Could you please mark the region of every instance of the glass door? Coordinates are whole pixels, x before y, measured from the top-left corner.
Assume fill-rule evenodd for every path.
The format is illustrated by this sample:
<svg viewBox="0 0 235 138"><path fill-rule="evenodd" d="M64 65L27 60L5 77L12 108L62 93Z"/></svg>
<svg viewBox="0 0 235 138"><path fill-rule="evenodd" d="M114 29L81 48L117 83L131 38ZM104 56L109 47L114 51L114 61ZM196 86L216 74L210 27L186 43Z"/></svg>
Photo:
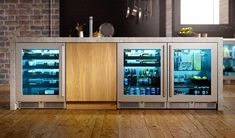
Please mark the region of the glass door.
<svg viewBox="0 0 235 138"><path fill-rule="evenodd" d="M191 43L187 43L180 44L179 42L175 44L170 44L169 48L170 50L170 65L171 69L169 73L170 75L170 92L169 94L170 100L196 101L215 100L217 93L217 74L216 69L217 69L216 65L217 57L216 55L217 51L216 44L210 43L203 43L199 44Z"/></svg>
<svg viewBox="0 0 235 138"><path fill-rule="evenodd" d="M64 94L65 96L65 88L64 84L65 74L65 69L64 43L17 43L16 50L17 55L16 56L16 73L17 71L16 77L17 83L16 81L17 101L27 102L25 101L50 101L54 102L59 101L64 101L65 99Z"/></svg>
<svg viewBox="0 0 235 138"><path fill-rule="evenodd" d="M23 84L22 94L25 95L59 95L59 49L22 49L22 76Z"/></svg>
<svg viewBox="0 0 235 138"><path fill-rule="evenodd" d="M146 95L160 95L161 85L160 79L161 73L161 64L160 66L161 58L161 54L160 56L161 50L159 49L124 49L124 95L131 95L135 96Z"/></svg>
<svg viewBox="0 0 235 138"><path fill-rule="evenodd" d="M223 53L224 51L223 56L224 54L223 63L223 70L224 80L235 80L235 43L233 42L226 42L225 40L224 45L224 49Z"/></svg>
<svg viewBox="0 0 235 138"><path fill-rule="evenodd" d="M163 81L163 68L164 64L163 59L164 54L163 53L163 44L153 43L130 43L126 44L123 43L118 46L119 50L119 58L118 56L119 63L118 67L119 67L119 74L118 96L119 100L126 101L131 100L128 102L135 101L153 101L159 98L159 99L164 97L163 90L164 92L163 86L164 82Z"/></svg>

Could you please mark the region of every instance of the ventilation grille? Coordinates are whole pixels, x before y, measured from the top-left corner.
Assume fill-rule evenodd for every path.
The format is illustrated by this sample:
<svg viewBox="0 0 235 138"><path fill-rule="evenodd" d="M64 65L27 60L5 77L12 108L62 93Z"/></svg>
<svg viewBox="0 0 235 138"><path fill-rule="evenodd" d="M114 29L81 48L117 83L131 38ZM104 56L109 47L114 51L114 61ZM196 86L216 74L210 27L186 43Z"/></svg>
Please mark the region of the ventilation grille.
<svg viewBox="0 0 235 138"><path fill-rule="evenodd" d="M189 108L190 107L189 103L183 103L185 102L180 103L182 102L176 103L172 102L170 103L169 104L169 108Z"/></svg>
<svg viewBox="0 0 235 138"><path fill-rule="evenodd" d="M120 102L119 104L119 108L139 108L139 102Z"/></svg>
<svg viewBox="0 0 235 138"><path fill-rule="evenodd" d="M202 103L204 102L201 103L197 102L199 103L195 103L194 107L195 105L195 108L208 109L216 109L217 108L217 104L213 102L211 103Z"/></svg>
<svg viewBox="0 0 235 138"><path fill-rule="evenodd" d="M64 108L64 102L45 102L44 104L44 108Z"/></svg>
<svg viewBox="0 0 235 138"><path fill-rule="evenodd" d="M119 102L118 105L119 108L165 108L165 102Z"/></svg>
<svg viewBox="0 0 235 138"><path fill-rule="evenodd" d="M39 103L37 102L20 102L19 104L19 108L39 108Z"/></svg>
<svg viewBox="0 0 235 138"><path fill-rule="evenodd" d="M20 102L18 103L19 107L20 108L65 108L65 103L63 102Z"/></svg>
<svg viewBox="0 0 235 138"><path fill-rule="evenodd" d="M165 108L165 103L163 102L146 102L145 105L146 108Z"/></svg>

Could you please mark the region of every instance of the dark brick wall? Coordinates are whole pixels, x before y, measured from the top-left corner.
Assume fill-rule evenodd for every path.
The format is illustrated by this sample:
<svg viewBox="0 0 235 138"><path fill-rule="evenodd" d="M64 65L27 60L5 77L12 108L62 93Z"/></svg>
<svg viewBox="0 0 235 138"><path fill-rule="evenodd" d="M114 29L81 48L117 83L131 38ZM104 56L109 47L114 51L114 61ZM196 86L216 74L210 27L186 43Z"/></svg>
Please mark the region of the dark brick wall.
<svg viewBox="0 0 235 138"><path fill-rule="evenodd" d="M10 43L10 38L15 37L33 37L50 36L50 31L52 32L52 36L59 36L59 0L51 0L52 4L52 9L50 9L50 0L0 0L0 84L9 84L9 73L10 63L9 59L10 53L9 49ZM50 29L50 11L52 15L52 25L51 31Z"/></svg>

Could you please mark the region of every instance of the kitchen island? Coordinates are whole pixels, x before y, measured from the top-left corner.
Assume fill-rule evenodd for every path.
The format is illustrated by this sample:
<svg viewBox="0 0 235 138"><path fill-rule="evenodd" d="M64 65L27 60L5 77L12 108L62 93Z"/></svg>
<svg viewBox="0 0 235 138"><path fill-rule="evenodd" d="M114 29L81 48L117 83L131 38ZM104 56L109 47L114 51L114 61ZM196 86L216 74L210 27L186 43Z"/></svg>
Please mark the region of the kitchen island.
<svg viewBox="0 0 235 138"><path fill-rule="evenodd" d="M178 38L171 37L157 38L143 38L127 37L123 38L117 37L93 38L74 38L52 37L17 38L11 43L11 73L10 77L11 95L11 109L24 108L56 108L79 109L114 109L133 108L168 109L172 108L189 109L215 109L222 110L223 90L223 42L222 38L198 38L190 37L186 38L182 37Z"/></svg>

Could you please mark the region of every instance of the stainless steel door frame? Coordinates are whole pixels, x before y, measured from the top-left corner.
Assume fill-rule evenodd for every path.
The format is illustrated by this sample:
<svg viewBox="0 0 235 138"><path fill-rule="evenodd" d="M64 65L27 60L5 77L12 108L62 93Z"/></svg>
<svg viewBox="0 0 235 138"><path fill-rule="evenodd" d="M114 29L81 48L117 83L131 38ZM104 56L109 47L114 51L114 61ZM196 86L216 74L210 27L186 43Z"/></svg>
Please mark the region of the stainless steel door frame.
<svg viewBox="0 0 235 138"><path fill-rule="evenodd" d="M164 61L165 55L166 57L165 51L166 53L165 45L166 47L167 43L118 43L118 51L117 49L118 55L118 85L117 90L118 102L166 102L167 100L167 91L166 87L167 83L167 80L165 79L167 75L165 69L166 71L166 61ZM152 95L138 96L130 95L132 96L124 95L124 89L123 85L124 79L123 81L124 75L123 71L124 65L123 60L124 62L124 57L123 52L124 54L124 49L160 49L161 51L161 91L161 95Z"/></svg>
<svg viewBox="0 0 235 138"><path fill-rule="evenodd" d="M37 101L48 102L64 102L65 100L65 53L64 49L65 45L64 43L16 43L16 91L15 89L16 95L16 101L27 102L33 102ZM50 49L53 48L58 49L60 53L59 56L59 63L60 61L59 68L59 95L23 95L22 92L22 50L25 49Z"/></svg>
<svg viewBox="0 0 235 138"><path fill-rule="evenodd" d="M168 49L169 57L168 55L169 61L169 67L168 74L169 82L168 80L169 88L168 101L171 102L217 102L218 89L217 88L217 77L218 73L217 60L217 43L168 43ZM174 93L174 83L173 79L174 75L174 52L173 54L174 49L211 49L211 95L185 95L175 96Z"/></svg>

